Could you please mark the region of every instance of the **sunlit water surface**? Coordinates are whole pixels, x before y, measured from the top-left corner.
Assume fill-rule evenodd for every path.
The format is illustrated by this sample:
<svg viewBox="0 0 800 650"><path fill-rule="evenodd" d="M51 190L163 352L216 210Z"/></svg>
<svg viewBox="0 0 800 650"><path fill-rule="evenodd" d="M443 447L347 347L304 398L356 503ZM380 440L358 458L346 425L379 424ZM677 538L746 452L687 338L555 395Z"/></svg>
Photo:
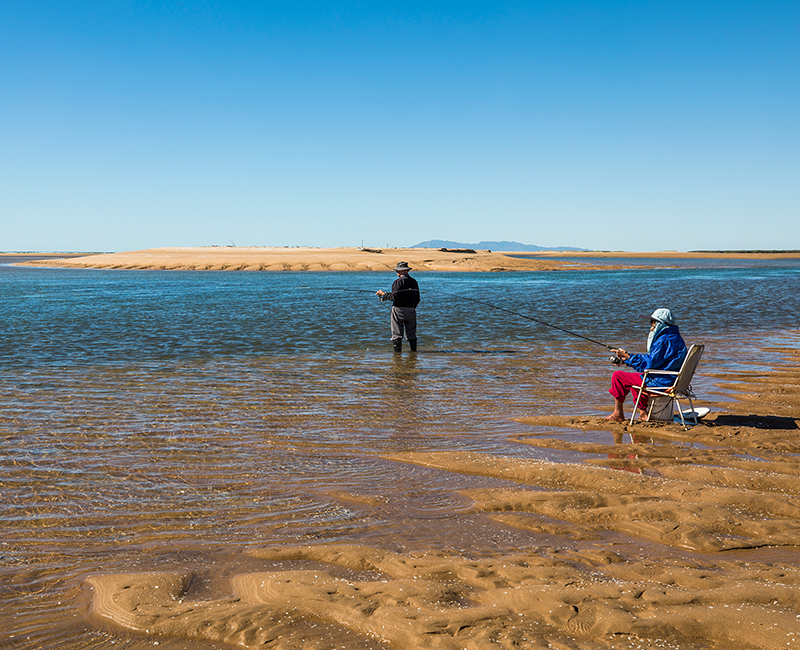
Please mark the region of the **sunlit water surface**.
<svg viewBox="0 0 800 650"><path fill-rule="evenodd" d="M667 305L677 314L685 340L708 345L695 390L725 399L707 375L770 364L761 350L782 341L800 313L800 265L786 262L724 263L714 260L705 265L625 271L482 274L418 273L423 297L419 310L420 353L393 354L388 338L388 303L380 303L372 292L391 285L391 274L108 271L0 267L2 334L0 344L0 624L9 647L145 647L139 638L123 639L86 623L81 580L98 571L170 570L179 567L221 576L245 565L248 546L343 541L403 549L452 549L466 553L502 552L526 546L526 532L506 530L472 514L460 490L503 483L396 463L381 457L394 451L467 450L569 462L583 456L513 443L510 436L535 430L513 419L544 414L599 415L610 410L608 350L599 345L522 317L528 316L602 342L641 351L651 310ZM521 316L473 302L470 297L517 313Z"/></svg>

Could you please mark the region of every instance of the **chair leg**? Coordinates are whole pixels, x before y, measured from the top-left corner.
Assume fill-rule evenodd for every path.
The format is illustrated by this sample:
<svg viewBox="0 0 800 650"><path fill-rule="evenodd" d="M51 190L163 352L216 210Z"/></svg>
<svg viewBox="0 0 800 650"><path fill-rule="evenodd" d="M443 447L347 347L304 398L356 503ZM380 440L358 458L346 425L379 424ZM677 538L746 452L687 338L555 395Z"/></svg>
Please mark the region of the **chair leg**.
<svg viewBox="0 0 800 650"><path fill-rule="evenodd" d="M634 399L633 407L629 424L633 425L636 416L639 410L639 405L642 394L645 389L644 384L637 389L639 390L638 395L634 396L634 392L638 387L632 387L631 391L631 395ZM648 420L654 405L654 401L652 397L649 400L649 404L647 412Z"/></svg>
<svg viewBox="0 0 800 650"><path fill-rule="evenodd" d="M644 389L644 386L640 386L638 395L634 399L633 407L629 424L632 426L634 422L636 414L638 410L638 406L642 393ZM631 390L631 395L633 396L636 389L634 386Z"/></svg>
<svg viewBox="0 0 800 650"><path fill-rule="evenodd" d="M691 397L687 395L688 400L690 405L690 409L692 410L692 415L694 420L694 424L697 425L698 423L697 414L694 408L693 403Z"/></svg>
<svg viewBox="0 0 800 650"><path fill-rule="evenodd" d="M675 396L675 400L678 405L678 409L684 430L688 430L688 426L686 423L681 405L679 399ZM687 395L686 397L689 401L690 409L692 413L692 417L694 421L694 425L698 425L699 421L696 414L691 397Z"/></svg>
<svg viewBox="0 0 800 650"><path fill-rule="evenodd" d="M676 396L676 402L678 403L682 426L684 427L684 430L688 430L689 428L684 417L684 413L679 401ZM691 398L686 398L689 399L690 409L692 411L694 411L693 402L692 404ZM697 425L698 421L695 413L692 413L695 425Z"/></svg>
<svg viewBox="0 0 800 650"><path fill-rule="evenodd" d="M680 400L677 396L672 397L675 401L682 426L684 427L684 430L688 430L687 426L684 419L682 406Z"/></svg>

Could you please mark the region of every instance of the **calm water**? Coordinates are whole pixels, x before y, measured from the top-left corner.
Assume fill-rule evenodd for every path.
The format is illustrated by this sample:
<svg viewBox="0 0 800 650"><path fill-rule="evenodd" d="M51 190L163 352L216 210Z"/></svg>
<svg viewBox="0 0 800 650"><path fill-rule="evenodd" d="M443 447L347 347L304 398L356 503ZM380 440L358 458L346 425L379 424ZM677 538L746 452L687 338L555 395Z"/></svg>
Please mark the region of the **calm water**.
<svg viewBox="0 0 800 650"><path fill-rule="evenodd" d="M606 387L612 369L605 348L510 314L463 299L470 296L630 350L641 350L648 322L636 316L665 305L674 309L686 341L708 345L696 389L721 399L708 375L755 363L769 366L762 351L796 329L800 305L800 263L760 261L757 265L713 262L702 266L623 271L490 274L416 274L424 297L419 310L420 353L395 355L388 340L388 307L369 292L390 286L393 274L97 271L0 267L0 625L8 648L145 648L149 643L88 625L81 582L90 573L187 567L221 576L248 561L240 553L251 545L346 541L398 548L450 548L469 553L501 551L526 545L526 534L491 527L471 513L459 490L499 482L391 463L380 456L398 450L455 449L569 460L575 455L511 443L508 436L532 430L512 418L555 413L598 415L611 409Z"/></svg>

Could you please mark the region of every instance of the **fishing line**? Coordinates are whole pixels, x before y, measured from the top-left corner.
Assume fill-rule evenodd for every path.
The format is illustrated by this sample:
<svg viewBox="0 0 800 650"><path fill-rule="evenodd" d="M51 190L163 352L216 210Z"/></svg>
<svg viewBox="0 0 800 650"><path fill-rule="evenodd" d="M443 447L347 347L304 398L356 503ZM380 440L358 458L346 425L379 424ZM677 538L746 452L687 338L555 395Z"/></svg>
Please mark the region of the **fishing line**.
<svg viewBox="0 0 800 650"><path fill-rule="evenodd" d="M496 310L503 311L520 317L546 326L585 340L601 346L609 350L614 350L615 348L607 344L561 327L527 315L502 307L477 299L459 295L453 296L459 299L474 302ZM323 290L334 291L340 291L364 293L376 293L372 290L360 289L332 288L322 288Z"/></svg>
<svg viewBox="0 0 800 650"><path fill-rule="evenodd" d="M498 310L513 314L520 317L549 327L580 338L596 344L611 350L616 349L611 346L577 333L532 317L518 312L494 305L484 301L464 296L454 296L461 299L471 301Z"/></svg>

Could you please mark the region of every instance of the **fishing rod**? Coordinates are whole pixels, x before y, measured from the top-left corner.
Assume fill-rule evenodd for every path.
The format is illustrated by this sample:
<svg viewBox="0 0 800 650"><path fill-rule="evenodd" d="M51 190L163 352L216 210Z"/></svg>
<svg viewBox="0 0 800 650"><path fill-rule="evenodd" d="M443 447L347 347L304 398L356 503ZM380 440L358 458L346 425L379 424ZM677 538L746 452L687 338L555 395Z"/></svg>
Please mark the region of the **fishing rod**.
<svg viewBox="0 0 800 650"><path fill-rule="evenodd" d="M312 290L335 291L351 292L366 293L375 294L376 290L356 289L344 288L322 287L316 287L304 286L302 287L295 287L292 289L299 290Z"/></svg>
<svg viewBox="0 0 800 650"><path fill-rule="evenodd" d="M563 328L512 310L497 306L487 302L465 296L455 296L458 298L474 302L498 310L513 314L522 318L533 321L538 323L591 342L606 348L609 350L614 350L615 348L609 345Z"/></svg>
<svg viewBox="0 0 800 650"><path fill-rule="evenodd" d="M321 289L328 291L341 291L348 292L369 293L374 294L377 292L374 290L359 289L337 288L324 287Z"/></svg>

